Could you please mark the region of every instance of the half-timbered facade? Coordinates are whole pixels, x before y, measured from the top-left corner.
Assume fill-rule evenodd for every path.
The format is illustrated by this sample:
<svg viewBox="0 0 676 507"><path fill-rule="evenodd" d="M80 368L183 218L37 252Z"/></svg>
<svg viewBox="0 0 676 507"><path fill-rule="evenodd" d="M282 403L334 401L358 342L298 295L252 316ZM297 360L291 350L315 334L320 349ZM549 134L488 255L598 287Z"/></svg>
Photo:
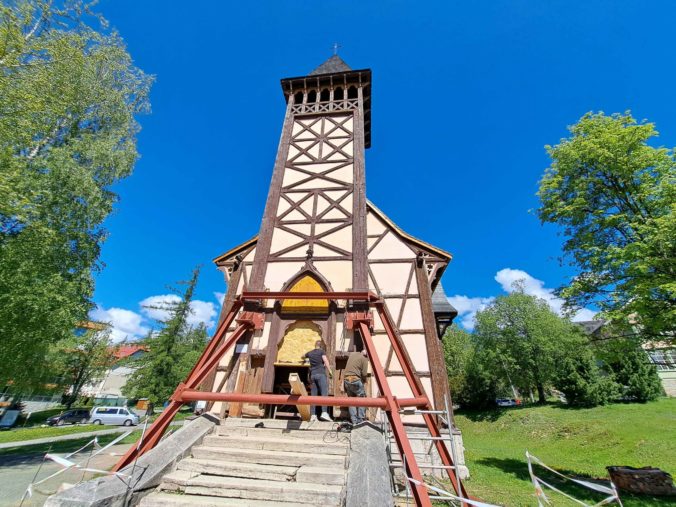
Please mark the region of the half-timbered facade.
<svg viewBox="0 0 676 507"><path fill-rule="evenodd" d="M364 153L371 143L371 71L351 69L336 55L307 76L283 79L281 83L287 104L286 113L261 228L257 236L214 259L225 275L228 289L222 310L225 314L241 291L341 292L370 290L385 300L386 307L428 396L440 407L449 390L439 335L455 315L438 282L452 255L406 234L365 198ZM265 312L265 323L241 339L235 350L224 358L206 386L214 390L253 393L288 393L288 373L300 373L302 379L307 378L303 356L317 340L322 340L335 373L329 394L342 395L342 371L349 353L360 341L344 322L348 310L359 309L357 303L311 299L263 301L256 310ZM377 315L374 322L374 341L395 396L407 397L412 395ZM249 415L264 415L265 407L217 403L210 409L222 415L228 410Z"/></svg>

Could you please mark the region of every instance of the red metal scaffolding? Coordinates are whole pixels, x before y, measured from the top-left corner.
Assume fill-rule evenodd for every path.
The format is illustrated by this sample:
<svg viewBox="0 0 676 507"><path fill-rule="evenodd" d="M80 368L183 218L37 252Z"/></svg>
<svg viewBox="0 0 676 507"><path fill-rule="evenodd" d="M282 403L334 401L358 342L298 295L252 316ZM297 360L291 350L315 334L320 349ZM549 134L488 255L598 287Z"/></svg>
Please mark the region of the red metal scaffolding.
<svg viewBox="0 0 676 507"><path fill-rule="evenodd" d="M431 501L406 432L400 413L403 408L414 407L419 409L455 491L461 498L469 498L462 483L458 480L453 460L437 426L434 415L425 412L434 410L411 364L400 337L384 308L384 302L372 292L244 292L236 299L186 380L177 387L165 409L146 432L140 445L132 446L112 469L117 472L156 446L173 418L184 403L194 401L213 401L254 403L274 405L310 405L374 407L384 410L387 415L394 437L404 462L406 475L410 480L411 491L417 506L432 507ZM262 328L265 319L263 313L255 311L240 311L246 301L250 303L284 299L304 299L343 300L365 304L375 308L380 318L412 393L413 398L397 398L392 393L383 367L376 350L371 332L373 317L369 311L354 311L346 313L346 327L360 332L381 396L370 398L203 392L198 390L201 384L216 367L228 351L249 331ZM227 335L234 322L237 327Z"/></svg>

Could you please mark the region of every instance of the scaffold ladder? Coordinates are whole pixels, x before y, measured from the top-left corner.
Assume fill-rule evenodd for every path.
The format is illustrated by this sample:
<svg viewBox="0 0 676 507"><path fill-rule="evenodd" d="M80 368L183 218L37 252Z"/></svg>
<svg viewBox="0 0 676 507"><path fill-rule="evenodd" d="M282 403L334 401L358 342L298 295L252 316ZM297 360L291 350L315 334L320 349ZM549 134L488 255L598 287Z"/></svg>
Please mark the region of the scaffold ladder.
<svg viewBox="0 0 676 507"><path fill-rule="evenodd" d="M405 465L404 469L410 483L411 494L417 506L432 507L431 498L415 457L401 417L401 410L412 407L421 415L451 483L458 496L464 499L469 498L455 468L454 460L443 440L435 419L436 412L415 373L410 358L381 298L368 291L347 292L244 292L236 298L217 328L212 339L187 377L176 389L166 407L145 434L143 441L131 447L115 466L113 471L119 471L156 446L173 418L184 403L195 401L211 401L253 403L276 405L311 405L369 407L380 408L385 412L396 443ZM370 311L347 311L346 316L347 328L360 332L379 391L381 396L368 398L348 397L233 393L220 393L200 391L199 387L216 368L224 356L243 337L253 330L262 329L265 321L264 312L247 310L253 305L260 307L262 301L287 299L346 300L348 308L355 304L375 309L384 327L393 351L400 364L413 396L409 398L398 398L393 395L372 338L373 316ZM234 330L229 330L234 323ZM462 506L469 505L463 501Z"/></svg>

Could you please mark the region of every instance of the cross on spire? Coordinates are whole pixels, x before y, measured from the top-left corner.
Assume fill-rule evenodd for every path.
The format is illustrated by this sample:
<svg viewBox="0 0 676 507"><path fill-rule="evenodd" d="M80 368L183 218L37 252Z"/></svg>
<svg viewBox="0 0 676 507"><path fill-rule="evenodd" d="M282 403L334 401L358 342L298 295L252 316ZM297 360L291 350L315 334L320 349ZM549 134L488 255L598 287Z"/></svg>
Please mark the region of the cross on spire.
<svg viewBox="0 0 676 507"><path fill-rule="evenodd" d="M334 56L336 56L338 53L339 48L343 47L335 41L332 46Z"/></svg>

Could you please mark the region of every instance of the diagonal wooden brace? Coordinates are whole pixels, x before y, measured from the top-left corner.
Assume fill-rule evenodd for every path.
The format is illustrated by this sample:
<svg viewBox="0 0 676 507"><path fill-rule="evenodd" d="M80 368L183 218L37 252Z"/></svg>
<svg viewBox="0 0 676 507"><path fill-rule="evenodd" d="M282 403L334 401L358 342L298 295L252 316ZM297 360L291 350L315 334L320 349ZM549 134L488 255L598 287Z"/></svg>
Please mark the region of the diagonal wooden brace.
<svg viewBox="0 0 676 507"><path fill-rule="evenodd" d="M117 472L156 446L172 420L183 404L182 396L185 391L197 389L204 380L216 367L222 358L246 332L256 327L256 318L252 312L245 312L238 320L238 327L225 339L229 325L232 323L242 304L236 303L219 326L216 333L185 381L180 383L171 397L168 405L153 423L145 434L143 440L138 442L135 446L131 447L112 469Z"/></svg>

